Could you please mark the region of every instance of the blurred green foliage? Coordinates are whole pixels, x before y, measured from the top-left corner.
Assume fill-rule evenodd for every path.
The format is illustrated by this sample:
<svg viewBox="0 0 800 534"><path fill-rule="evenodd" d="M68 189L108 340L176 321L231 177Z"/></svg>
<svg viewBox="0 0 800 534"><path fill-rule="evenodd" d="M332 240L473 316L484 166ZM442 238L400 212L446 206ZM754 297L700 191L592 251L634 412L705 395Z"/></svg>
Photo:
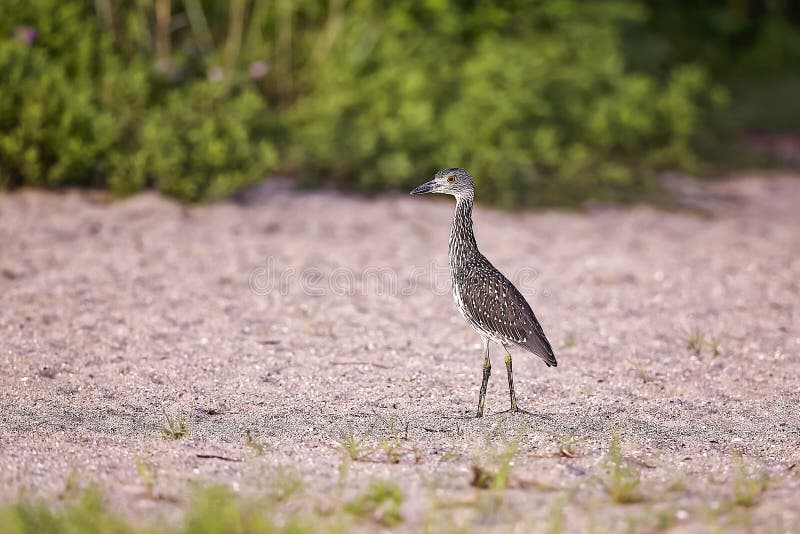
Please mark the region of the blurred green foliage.
<svg viewBox="0 0 800 534"><path fill-rule="evenodd" d="M181 63L191 58L178 55L156 62L148 44L139 33L147 31L152 2L140 2L138 8L118 13L126 29L121 36L103 28L101 20L87 2L48 0L2 0L2 11L13 15L0 20L0 33L10 37L0 41L0 183L11 186L23 183L48 186L85 185L110 188L115 194L129 194L150 185L182 200L202 200L224 197L276 170L279 160L271 125L269 105L255 87L220 83L194 73L181 74Z"/></svg>
<svg viewBox="0 0 800 534"><path fill-rule="evenodd" d="M302 534L323 531L337 531L337 529L324 526L327 518L307 512L303 515L291 516L278 522L269 514L274 503L257 499L243 498L220 486L212 486L198 491L196 496L188 505L183 519L178 524L150 523L143 525L108 509L98 489L89 489L70 497L56 508L40 500L24 499L20 503L0 506L0 524L4 533L9 534L233 534Z"/></svg>
<svg viewBox="0 0 800 534"><path fill-rule="evenodd" d="M715 110L724 108L727 92L708 75L725 69L711 52L693 57L665 39L667 34L680 44L684 30L654 23L653 14L665 12L667 3L608 0L599 2L511 0L498 5L470 0L399 0L388 4L361 0L232 0L226 3L209 0L0 0L0 159L0 186L36 185L105 187L121 196L152 186L183 201L222 198L275 172L288 173L311 185L326 182L366 191L415 185L443 166L465 166L476 176L480 198L503 205L572 204L591 198L614 200L637 198L654 188L653 171L664 168L695 169L699 163L693 147Z"/></svg>
<svg viewBox="0 0 800 534"><path fill-rule="evenodd" d="M530 5L524 2L506 9L457 6L454 2L433 2L415 10L411 1L385 14L379 8L365 18L343 20L336 48L314 73L308 92L291 110L292 162L302 170L357 180L356 186L370 190L392 185L405 186L431 173L435 167L464 166L475 175L481 195L504 205L579 201L589 197L614 198L649 187L649 170L659 166L691 167L695 162L690 145L709 104L722 103L725 93L711 84L702 69L693 65L674 69L664 80L626 71L617 24L640 20L643 14L628 2L581 3L563 0Z"/></svg>
<svg viewBox="0 0 800 534"><path fill-rule="evenodd" d="M800 2L793 0L709 0L702 2L691 0L651 0L648 4L649 15L645 25L627 28L624 34L624 47L631 67L644 72L657 73L672 65L690 61L704 65L714 79L729 89L731 103L713 116L713 127L728 133L751 132L800 132L800 108L797 104L797 95L800 91Z"/></svg>

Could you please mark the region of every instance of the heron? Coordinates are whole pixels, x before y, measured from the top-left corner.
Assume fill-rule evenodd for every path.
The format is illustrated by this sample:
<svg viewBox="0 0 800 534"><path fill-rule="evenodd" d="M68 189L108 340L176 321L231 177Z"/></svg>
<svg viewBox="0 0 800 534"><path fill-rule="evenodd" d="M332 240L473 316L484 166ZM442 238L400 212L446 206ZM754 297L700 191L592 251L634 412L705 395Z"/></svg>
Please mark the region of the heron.
<svg viewBox="0 0 800 534"><path fill-rule="evenodd" d="M455 197L456 203L448 246L449 270L455 304L462 317L482 338L485 357L477 411L477 417L482 417L484 413L486 391L491 371L489 351L490 343L495 342L504 349L510 399L510 412L526 412L517 406L513 379L512 360L508 347L515 346L522 348L540 357L548 367L556 367L557 363L553 350L529 304L520 292L479 250L473 232L472 212L474 203L474 180L466 170L459 168L448 168L437 172L433 179L412 190L411 195L431 193L449 194Z"/></svg>

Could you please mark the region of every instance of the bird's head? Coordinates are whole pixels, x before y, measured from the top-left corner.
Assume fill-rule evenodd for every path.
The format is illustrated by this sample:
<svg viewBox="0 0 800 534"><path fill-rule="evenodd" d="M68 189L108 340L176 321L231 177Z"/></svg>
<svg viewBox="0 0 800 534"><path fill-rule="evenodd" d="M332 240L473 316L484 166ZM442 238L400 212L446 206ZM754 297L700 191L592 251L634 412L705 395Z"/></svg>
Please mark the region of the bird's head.
<svg viewBox="0 0 800 534"><path fill-rule="evenodd" d="M448 168L437 172L433 179L419 186L410 192L414 195L428 193L436 193L449 194L458 198L467 198L472 199L474 196L474 182L472 177L466 170L459 168Z"/></svg>

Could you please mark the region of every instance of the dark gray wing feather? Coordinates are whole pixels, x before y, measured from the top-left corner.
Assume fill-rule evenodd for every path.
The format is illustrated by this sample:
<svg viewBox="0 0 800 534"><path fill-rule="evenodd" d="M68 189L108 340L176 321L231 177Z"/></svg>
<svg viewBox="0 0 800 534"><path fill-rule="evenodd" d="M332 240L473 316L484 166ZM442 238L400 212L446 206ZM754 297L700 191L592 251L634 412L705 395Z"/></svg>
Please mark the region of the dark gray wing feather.
<svg viewBox="0 0 800 534"><path fill-rule="evenodd" d="M557 362L553 350L531 308L525 299L507 278L491 266L490 268L475 270L469 277L469 282L463 285L461 296L466 310L474 322L485 330L496 333L500 337L537 355L549 366L556 366Z"/></svg>

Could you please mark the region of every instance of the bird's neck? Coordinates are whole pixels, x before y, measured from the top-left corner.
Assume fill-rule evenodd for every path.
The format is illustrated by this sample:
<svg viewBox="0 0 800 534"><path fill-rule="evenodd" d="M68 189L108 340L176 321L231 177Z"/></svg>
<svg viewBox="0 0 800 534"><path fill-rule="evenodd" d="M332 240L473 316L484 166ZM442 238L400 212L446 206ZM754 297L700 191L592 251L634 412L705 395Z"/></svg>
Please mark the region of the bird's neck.
<svg viewBox="0 0 800 534"><path fill-rule="evenodd" d="M455 271L464 265L464 260L469 258L473 254L477 252L477 246L474 235L472 217L473 199L468 197L456 197L456 206L451 231L449 243L449 254L451 271Z"/></svg>

